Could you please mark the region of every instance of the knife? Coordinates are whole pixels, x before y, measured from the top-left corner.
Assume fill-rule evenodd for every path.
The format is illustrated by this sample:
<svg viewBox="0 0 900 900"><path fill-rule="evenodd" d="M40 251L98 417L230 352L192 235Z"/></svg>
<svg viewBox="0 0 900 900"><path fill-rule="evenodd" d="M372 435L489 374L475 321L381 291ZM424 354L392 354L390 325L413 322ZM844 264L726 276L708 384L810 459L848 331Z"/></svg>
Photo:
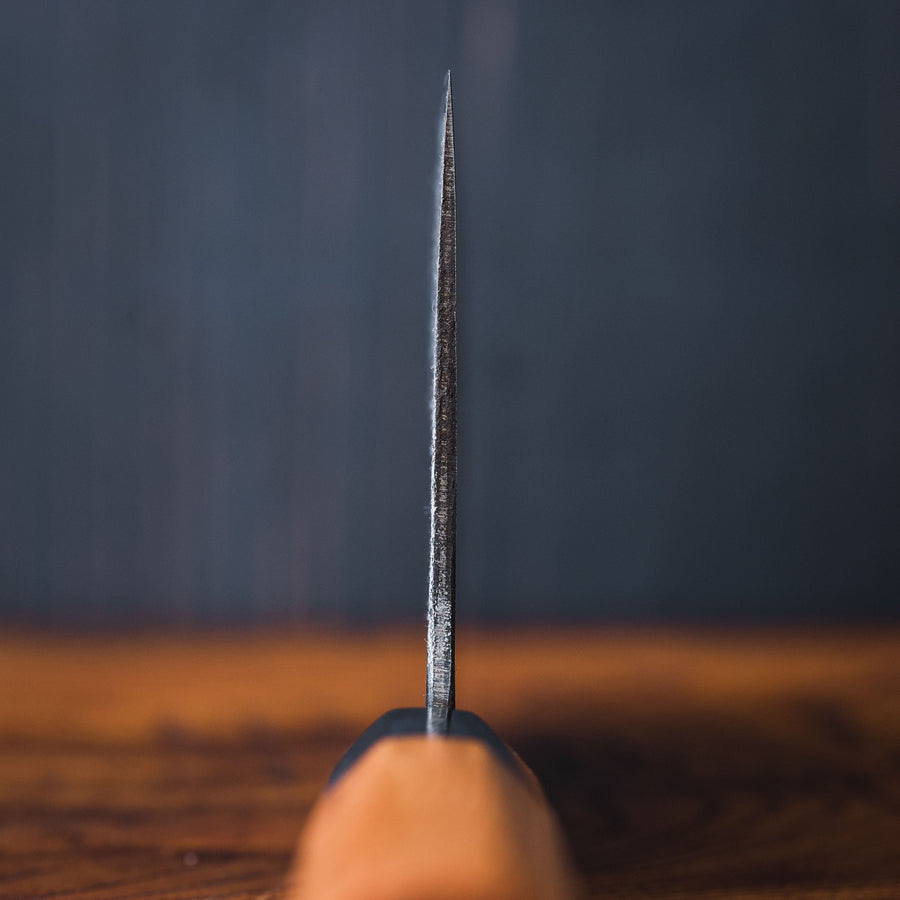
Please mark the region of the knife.
<svg viewBox="0 0 900 900"><path fill-rule="evenodd" d="M313 808L298 846L288 888L288 900L572 900L581 890L557 822L533 773L478 715L455 708L455 624L457 376L456 183L452 90L448 71L444 99L435 277L429 584L427 614L426 707L398 709L385 713L362 734L335 767L327 787Z"/></svg>

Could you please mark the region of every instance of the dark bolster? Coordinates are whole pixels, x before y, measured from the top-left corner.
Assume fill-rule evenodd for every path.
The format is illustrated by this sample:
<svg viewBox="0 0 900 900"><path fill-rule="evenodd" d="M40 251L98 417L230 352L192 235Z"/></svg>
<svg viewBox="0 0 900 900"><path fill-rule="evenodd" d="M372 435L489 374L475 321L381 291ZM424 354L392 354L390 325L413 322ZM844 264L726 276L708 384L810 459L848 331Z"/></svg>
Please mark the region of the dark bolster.
<svg viewBox="0 0 900 900"><path fill-rule="evenodd" d="M397 708L384 714L368 727L337 763L329 779L328 786L334 785L372 745L384 737L406 735L426 735L426 708ZM448 732L434 737L435 741L457 738L478 738L491 749L499 760L517 775L521 775L521 766L509 748L484 721L474 713L458 709L450 713Z"/></svg>

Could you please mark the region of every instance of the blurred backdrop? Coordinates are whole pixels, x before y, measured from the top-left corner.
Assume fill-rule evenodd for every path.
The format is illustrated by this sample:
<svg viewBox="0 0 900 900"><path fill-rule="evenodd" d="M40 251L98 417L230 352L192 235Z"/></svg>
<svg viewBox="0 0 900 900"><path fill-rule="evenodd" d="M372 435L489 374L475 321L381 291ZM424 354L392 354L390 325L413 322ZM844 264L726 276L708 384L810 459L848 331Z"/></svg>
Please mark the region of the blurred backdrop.
<svg viewBox="0 0 900 900"><path fill-rule="evenodd" d="M445 69L454 69L460 214L460 620L841 620L894 617L900 594L900 6L890 0L784 3L759 0L548 2L505 0L450 2L6 0L0 6L0 612L5 622L217 624L321 619L351 624L423 617L426 582L430 273L438 117Z"/></svg>

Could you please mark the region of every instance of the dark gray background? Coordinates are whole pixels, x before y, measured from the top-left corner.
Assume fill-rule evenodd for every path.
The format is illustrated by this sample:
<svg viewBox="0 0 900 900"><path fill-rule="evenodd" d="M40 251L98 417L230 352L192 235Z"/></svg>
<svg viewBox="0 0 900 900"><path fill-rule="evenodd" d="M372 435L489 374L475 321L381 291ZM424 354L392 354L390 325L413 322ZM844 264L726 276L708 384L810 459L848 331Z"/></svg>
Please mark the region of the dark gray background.
<svg viewBox="0 0 900 900"><path fill-rule="evenodd" d="M900 4L893 2L532 2L528 0L449 2L22 2L0 5L0 412L0 612L8 621L197 623L312 618L361 622L423 615L426 571L429 292L437 123L444 70L454 69L460 192L461 402L459 600L462 619L844 619L894 616L900 587Z"/></svg>

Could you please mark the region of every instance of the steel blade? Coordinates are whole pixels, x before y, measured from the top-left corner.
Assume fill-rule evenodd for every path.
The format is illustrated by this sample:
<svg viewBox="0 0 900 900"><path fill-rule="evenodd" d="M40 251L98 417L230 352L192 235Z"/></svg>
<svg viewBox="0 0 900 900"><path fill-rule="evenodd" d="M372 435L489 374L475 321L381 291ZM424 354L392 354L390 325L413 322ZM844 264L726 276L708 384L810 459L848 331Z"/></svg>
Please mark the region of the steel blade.
<svg viewBox="0 0 900 900"><path fill-rule="evenodd" d="M438 223L434 320L433 396L432 415L430 562L428 600L426 715L426 728L429 733L445 733L455 702L455 597L457 434L456 211L452 91L448 71L441 147L439 216Z"/></svg>

